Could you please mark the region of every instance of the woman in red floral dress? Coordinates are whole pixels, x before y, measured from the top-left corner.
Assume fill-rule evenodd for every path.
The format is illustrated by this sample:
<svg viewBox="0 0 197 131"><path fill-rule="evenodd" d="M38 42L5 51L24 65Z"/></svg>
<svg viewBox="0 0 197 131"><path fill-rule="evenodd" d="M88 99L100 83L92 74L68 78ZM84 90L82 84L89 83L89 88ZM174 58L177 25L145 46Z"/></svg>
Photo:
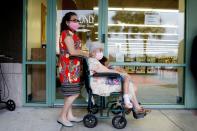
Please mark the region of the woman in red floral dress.
<svg viewBox="0 0 197 131"><path fill-rule="evenodd" d="M75 99L79 96L80 92L80 86L78 86L80 82L80 71L81 73L80 64L81 64L80 60L76 58L72 59L69 58L70 55L75 56L80 55L84 56L88 56L88 53L81 50L81 42L79 38L75 33L76 31L79 27L79 20L77 20L77 16L76 13L72 12L67 12L69 13L66 13L62 20L61 25L61 32L59 45L60 49L60 55L59 59L60 63L60 68L61 70L59 75L63 93L65 97L64 101L65 99L64 106L57 121L59 123L63 125L64 126L69 126L69 127L73 126L72 122L78 122L82 121L82 118L78 118L72 115L72 104ZM65 86L69 84L76 84L76 86L72 87Z"/></svg>

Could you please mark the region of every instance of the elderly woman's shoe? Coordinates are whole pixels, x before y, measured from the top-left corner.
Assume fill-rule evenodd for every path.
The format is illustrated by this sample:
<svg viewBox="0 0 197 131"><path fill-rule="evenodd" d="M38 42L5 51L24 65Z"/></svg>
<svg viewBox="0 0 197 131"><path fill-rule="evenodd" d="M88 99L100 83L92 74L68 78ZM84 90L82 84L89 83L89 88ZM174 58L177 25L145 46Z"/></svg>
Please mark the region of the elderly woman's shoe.
<svg viewBox="0 0 197 131"><path fill-rule="evenodd" d="M136 109L138 110L134 109L133 111L133 115L135 119L137 119L144 118L147 114L151 112L152 111L148 109L144 109L143 107L140 109Z"/></svg>
<svg viewBox="0 0 197 131"><path fill-rule="evenodd" d="M65 121L61 118L58 118L57 122L62 125L66 127L72 127L74 125L69 121Z"/></svg>
<svg viewBox="0 0 197 131"><path fill-rule="evenodd" d="M145 109L142 107L141 109L137 110L135 110L135 113L138 114L145 114L145 115L151 112L151 110L149 109Z"/></svg>
<svg viewBox="0 0 197 131"><path fill-rule="evenodd" d="M146 109L143 107L142 106L140 110L142 111L140 112L146 112L144 113L148 114L152 111L150 109Z"/></svg>
<svg viewBox="0 0 197 131"><path fill-rule="evenodd" d="M130 103L125 103L125 113L128 114L132 111L133 107L133 104L129 102Z"/></svg>

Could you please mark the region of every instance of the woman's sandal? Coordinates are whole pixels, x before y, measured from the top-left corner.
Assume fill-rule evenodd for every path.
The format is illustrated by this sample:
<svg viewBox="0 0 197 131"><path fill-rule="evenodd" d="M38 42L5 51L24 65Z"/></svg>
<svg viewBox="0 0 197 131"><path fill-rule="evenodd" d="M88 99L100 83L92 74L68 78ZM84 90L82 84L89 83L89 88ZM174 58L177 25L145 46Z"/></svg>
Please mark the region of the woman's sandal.
<svg viewBox="0 0 197 131"><path fill-rule="evenodd" d="M66 127L73 127L73 124L69 121L65 121L61 118L58 118L57 122L62 125Z"/></svg>

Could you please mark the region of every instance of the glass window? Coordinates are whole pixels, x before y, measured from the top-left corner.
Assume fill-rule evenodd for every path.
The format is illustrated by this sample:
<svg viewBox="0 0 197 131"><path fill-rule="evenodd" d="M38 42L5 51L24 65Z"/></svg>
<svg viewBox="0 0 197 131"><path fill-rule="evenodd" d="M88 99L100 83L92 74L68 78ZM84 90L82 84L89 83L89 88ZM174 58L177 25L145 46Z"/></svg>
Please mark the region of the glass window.
<svg viewBox="0 0 197 131"><path fill-rule="evenodd" d="M109 61L113 63L122 63L123 68L130 74L137 85L139 91L138 95L139 99L142 103L159 103L157 104L165 103L172 104L179 103L183 103L183 76L184 66L178 68L176 65L185 63L184 60L184 0L159 0L161 1L153 0L143 0L145 1L134 0L130 1L126 0L109 0L108 15L108 32L107 39L108 53ZM123 66L128 63L134 63L135 65L139 63L139 66ZM165 67L160 65L165 64ZM174 65L174 66L167 65L169 64Z"/></svg>
<svg viewBox="0 0 197 131"><path fill-rule="evenodd" d="M57 61L58 63L59 50L59 46L60 28L60 24L62 20L62 17L68 12L74 12L77 14L79 21L80 27L76 32L80 39L82 44L82 50L88 50L87 45L89 43L92 41L94 41L98 40L98 33L96 35L96 32L98 32L98 7L97 9L94 8L99 6L98 5L98 0L85 0L87 1L81 0L74 0L76 1L70 0L57 0L57 8L56 15L57 13L56 30L56 51ZM61 93L60 88L61 85L59 79L59 68L57 63L56 72L56 99L62 99L63 97ZM85 98L79 97L78 101L83 100L83 101L80 102L84 102L84 99ZM79 103L82 104L84 103Z"/></svg>
<svg viewBox="0 0 197 131"><path fill-rule="evenodd" d="M124 61L128 62L130 61L134 62L153 63L176 63L183 64L184 62L183 58L184 50L184 7L183 9L184 1L182 0L177 1L171 0L167 1L163 0L159 1L153 0L149 0L141 2L136 0L130 1L122 0L124 1L116 0L109 0L108 17L108 49L110 61L116 62L120 62ZM117 50L120 52L117 54Z"/></svg>
<svg viewBox="0 0 197 131"><path fill-rule="evenodd" d="M46 24L47 16L47 1L45 0L28 0L27 3L27 23L26 45L26 55L27 55L26 59L29 61L45 61L46 59L46 37L46 32L47 22Z"/></svg>
<svg viewBox="0 0 197 131"><path fill-rule="evenodd" d="M26 63L27 61L26 68L26 102L29 103L41 103L45 104L46 102L46 64L37 64L37 62L46 62L46 49L47 45L46 41L47 23L47 0L27 0L26 21L26 47L25 45L26 53ZM31 61L30 65L28 62L30 62Z"/></svg>
<svg viewBox="0 0 197 131"><path fill-rule="evenodd" d="M42 102L42 103L46 102L46 74L45 76L46 72L46 66L44 65L40 65L34 64L36 65L27 65L27 74L26 78L27 82L27 86L25 87L27 87L26 91L27 89L26 96L26 101L27 103L31 103L38 102L36 103Z"/></svg>
<svg viewBox="0 0 197 131"><path fill-rule="evenodd" d="M174 104L179 103L177 104L182 104L183 100L182 101L183 95L183 76L184 68L180 67L176 67L166 66L165 67L161 66L122 66L129 74L131 77L133 82L137 88L138 91L137 96L140 102L144 103L161 104Z"/></svg>

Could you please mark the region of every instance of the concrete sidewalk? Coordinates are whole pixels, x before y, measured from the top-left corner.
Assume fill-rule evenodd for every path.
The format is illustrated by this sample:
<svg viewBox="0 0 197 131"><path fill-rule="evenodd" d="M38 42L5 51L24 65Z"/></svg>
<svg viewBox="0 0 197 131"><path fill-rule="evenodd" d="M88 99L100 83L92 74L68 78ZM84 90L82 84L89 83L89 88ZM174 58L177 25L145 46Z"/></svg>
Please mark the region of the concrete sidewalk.
<svg viewBox="0 0 197 131"><path fill-rule="evenodd" d="M75 122L74 127L70 128L66 127L63 127L59 124L56 121L60 108L43 108L25 107L21 107L12 112L9 111L4 109L0 111L0 131L72 131L88 131L92 130L97 131L112 131L116 130L116 129L112 127L111 120L112 119L108 119L98 120L98 124L95 128L91 129L89 129L83 126L83 123L76 123ZM188 110L152 110L152 112L147 116L143 119L139 119L137 120L132 117L134 116L128 115L127 118L127 125L125 129L121 129L124 131L180 131L196 131L197 127L197 115L196 111ZM74 113L78 115L85 115L86 113L86 109L74 109Z"/></svg>

